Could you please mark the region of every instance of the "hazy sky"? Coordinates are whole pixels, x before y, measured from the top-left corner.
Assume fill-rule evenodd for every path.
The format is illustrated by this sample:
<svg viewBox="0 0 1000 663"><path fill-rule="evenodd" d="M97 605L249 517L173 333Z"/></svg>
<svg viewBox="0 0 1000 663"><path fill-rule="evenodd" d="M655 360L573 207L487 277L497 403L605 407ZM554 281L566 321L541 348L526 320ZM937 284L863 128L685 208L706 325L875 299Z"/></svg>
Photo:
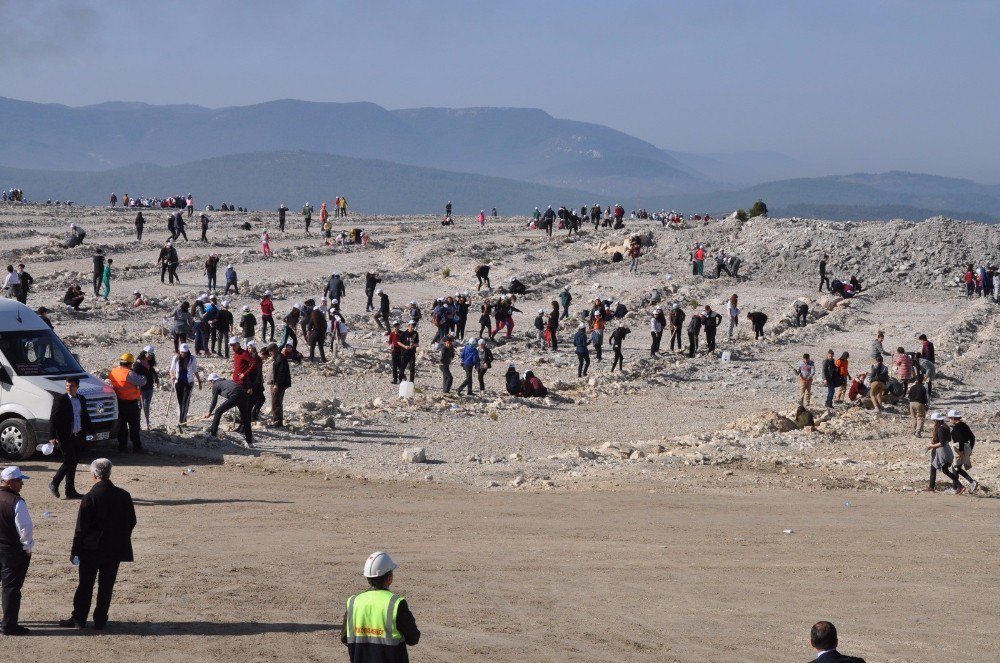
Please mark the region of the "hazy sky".
<svg viewBox="0 0 1000 663"><path fill-rule="evenodd" d="M0 0L0 95L78 105L114 100L227 106L284 98L326 101L372 101L388 108L427 106L520 106L541 108L556 116L605 124L670 149L696 152L779 151L826 172L903 169L1000 182L1000 136L994 125L1000 101L1000 2L963 0L711 1L593 0L196 0Z"/></svg>

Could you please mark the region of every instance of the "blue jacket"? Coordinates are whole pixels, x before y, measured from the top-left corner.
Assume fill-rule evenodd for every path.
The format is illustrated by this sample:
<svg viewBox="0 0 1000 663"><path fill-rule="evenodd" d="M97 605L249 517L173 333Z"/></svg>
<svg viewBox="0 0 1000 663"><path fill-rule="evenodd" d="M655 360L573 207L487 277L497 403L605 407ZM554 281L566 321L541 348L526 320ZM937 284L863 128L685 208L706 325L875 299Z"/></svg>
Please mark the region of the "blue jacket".
<svg viewBox="0 0 1000 663"><path fill-rule="evenodd" d="M470 366L478 368L480 365L480 358L478 350L475 346L468 345L462 350L461 361L463 367L470 367Z"/></svg>
<svg viewBox="0 0 1000 663"><path fill-rule="evenodd" d="M578 330L574 336L574 340L575 350L577 354L588 354L588 349L589 341L586 330Z"/></svg>

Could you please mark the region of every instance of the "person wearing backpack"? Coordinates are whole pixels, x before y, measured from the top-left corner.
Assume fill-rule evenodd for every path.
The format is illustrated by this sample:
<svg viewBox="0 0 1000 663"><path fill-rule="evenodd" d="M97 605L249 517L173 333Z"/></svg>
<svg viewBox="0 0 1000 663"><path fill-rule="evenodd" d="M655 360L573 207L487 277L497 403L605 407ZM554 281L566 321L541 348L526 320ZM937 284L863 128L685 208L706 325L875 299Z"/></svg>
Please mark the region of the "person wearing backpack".
<svg viewBox="0 0 1000 663"><path fill-rule="evenodd" d="M465 380L457 387L457 392L461 393L463 389L467 387L467 395L472 395L473 377L473 370L479 370L481 364L481 360L476 341L470 338L462 352L461 357L461 362L465 375Z"/></svg>

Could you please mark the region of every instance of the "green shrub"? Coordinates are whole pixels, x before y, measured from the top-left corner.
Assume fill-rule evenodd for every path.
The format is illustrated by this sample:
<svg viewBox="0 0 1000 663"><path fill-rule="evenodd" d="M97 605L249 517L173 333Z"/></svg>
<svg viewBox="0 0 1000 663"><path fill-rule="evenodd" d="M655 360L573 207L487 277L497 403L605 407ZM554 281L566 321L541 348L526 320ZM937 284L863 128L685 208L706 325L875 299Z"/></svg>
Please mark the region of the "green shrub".
<svg viewBox="0 0 1000 663"><path fill-rule="evenodd" d="M745 210L741 208L736 211L736 218L742 221L747 221L749 217Z"/></svg>
<svg viewBox="0 0 1000 663"><path fill-rule="evenodd" d="M450 268L444 268L441 273L443 277L447 278L448 277L449 277L451 273Z"/></svg>
<svg viewBox="0 0 1000 663"><path fill-rule="evenodd" d="M759 216L766 217L768 216L768 210L766 204L759 198L754 204L749 211L750 217L755 217Z"/></svg>

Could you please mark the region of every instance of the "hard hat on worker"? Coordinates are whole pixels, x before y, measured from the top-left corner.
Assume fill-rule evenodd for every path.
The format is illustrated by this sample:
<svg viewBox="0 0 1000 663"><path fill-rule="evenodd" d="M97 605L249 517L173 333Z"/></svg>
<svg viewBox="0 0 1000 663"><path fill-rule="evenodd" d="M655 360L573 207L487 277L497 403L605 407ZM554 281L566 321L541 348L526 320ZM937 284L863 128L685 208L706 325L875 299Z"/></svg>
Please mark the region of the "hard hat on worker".
<svg viewBox="0 0 1000 663"><path fill-rule="evenodd" d="M133 354L129 352L127 352L120 356L120 362L126 362L131 363L135 361Z"/></svg>
<svg viewBox="0 0 1000 663"><path fill-rule="evenodd" d="M367 578L378 578L387 574L397 568L397 564L392 560L388 553L381 551L376 551L367 558L364 568L364 576Z"/></svg>

